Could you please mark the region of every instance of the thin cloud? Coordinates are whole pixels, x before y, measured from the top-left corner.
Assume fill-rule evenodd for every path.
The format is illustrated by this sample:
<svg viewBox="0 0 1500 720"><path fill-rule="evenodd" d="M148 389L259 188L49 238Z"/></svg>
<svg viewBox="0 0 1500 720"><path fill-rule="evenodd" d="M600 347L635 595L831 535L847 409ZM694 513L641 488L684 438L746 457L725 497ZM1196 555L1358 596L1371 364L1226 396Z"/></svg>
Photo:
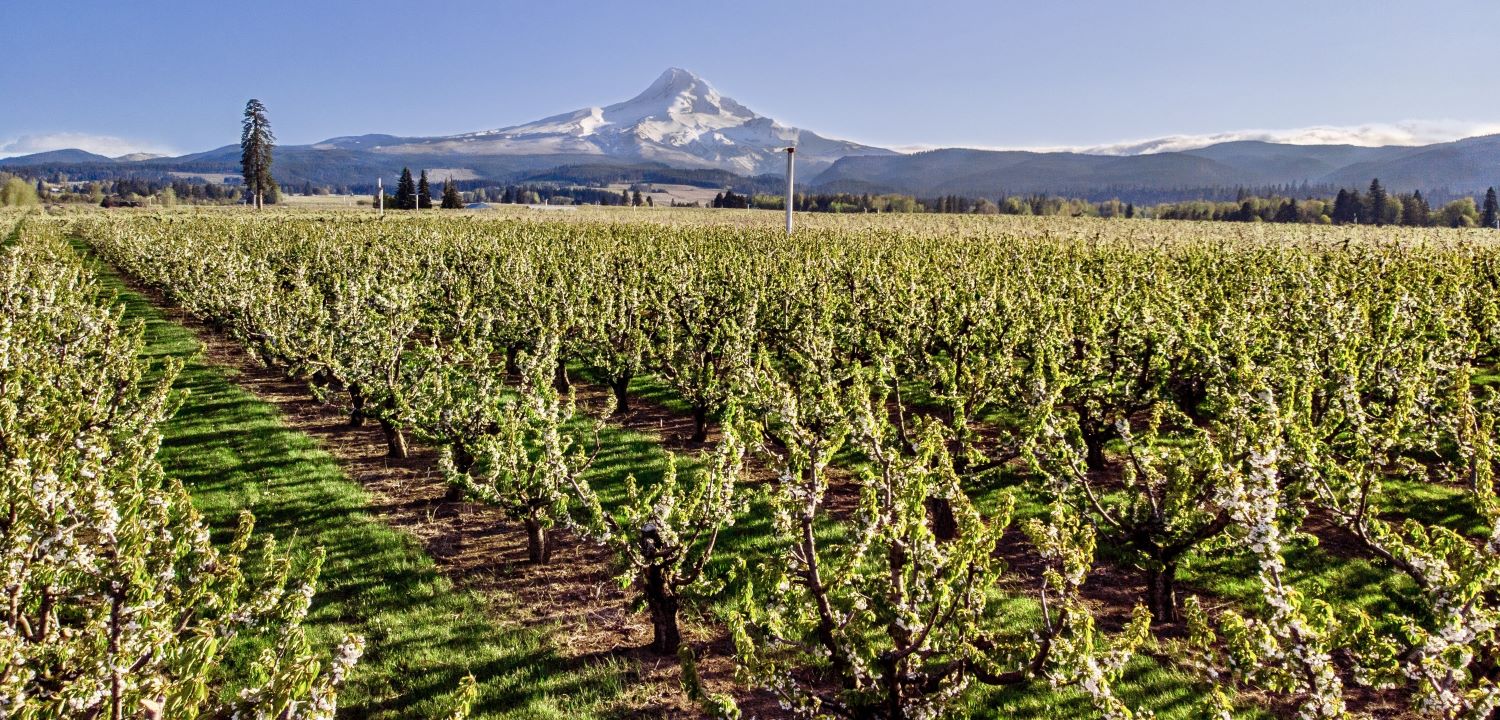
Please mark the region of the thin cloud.
<svg viewBox="0 0 1500 720"><path fill-rule="evenodd" d="M1315 126L1303 128L1278 130L1246 130L1202 135L1175 135L1158 138L1088 146L1037 146L977 147L973 149L1002 150L1019 150L1039 152L1071 152L1087 154L1121 156L1186 151L1224 142L1259 141L1298 145L1342 144L1368 147L1385 146L1416 146L1447 142L1470 137L1500 133L1500 123L1482 123L1444 120L1440 121L1410 121L1397 123L1350 126ZM938 146L907 146L896 149L902 152L917 152L934 149Z"/></svg>
<svg viewBox="0 0 1500 720"><path fill-rule="evenodd" d="M177 154L171 149L152 142L127 139L115 136L83 133L61 132L23 135L10 140L0 140L0 158L66 149L77 149L110 157L136 153L147 153L168 155Z"/></svg>

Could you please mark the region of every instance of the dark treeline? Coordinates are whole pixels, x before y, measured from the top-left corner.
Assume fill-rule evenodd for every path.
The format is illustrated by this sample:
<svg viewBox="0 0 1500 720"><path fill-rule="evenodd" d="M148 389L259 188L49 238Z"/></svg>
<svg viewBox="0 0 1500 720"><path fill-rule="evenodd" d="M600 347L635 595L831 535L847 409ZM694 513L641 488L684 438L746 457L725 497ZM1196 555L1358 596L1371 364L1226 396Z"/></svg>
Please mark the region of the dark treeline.
<svg viewBox="0 0 1500 720"><path fill-rule="evenodd" d="M565 204L619 206L635 206L654 205L654 201L641 193L651 191L648 185L637 184L618 190L606 188L559 186L544 184L488 186L477 187L467 192L472 201L507 204Z"/></svg>
<svg viewBox="0 0 1500 720"><path fill-rule="evenodd" d="M1331 197L1310 197L1299 200L1295 197L1244 197L1235 202L1181 202L1156 205L1148 210L1149 216L1164 219L1210 220L1214 221L1386 225L1421 227L1496 227L1500 214L1494 188L1490 188L1483 198L1461 197L1437 205L1419 191L1405 194L1389 194L1376 178L1366 190L1341 188Z"/></svg>
<svg viewBox="0 0 1500 720"><path fill-rule="evenodd" d="M900 212L957 214L1145 218L1205 221L1392 225L1426 227L1500 227L1500 204L1492 187L1483 198L1459 197L1438 205L1418 191L1407 194L1389 194L1376 179L1366 190L1331 188L1325 197L1271 194L1260 196L1240 190L1233 200L1200 200L1158 203L1144 207L1114 199L1100 201L1047 195L1005 196L995 199L949 195L927 198L890 194L882 195L834 193L797 194L793 209L806 212ZM755 195L749 207L765 209L784 209L782 196Z"/></svg>
<svg viewBox="0 0 1500 720"><path fill-rule="evenodd" d="M61 176L50 178L28 178L23 175L27 182L33 184L39 200L51 203L74 203L107 204L111 206L154 204L158 205L195 204L234 204L242 201L243 195L241 186L208 182L198 178L181 179L133 177L123 177L106 180L79 180ZM274 204L279 198L279 193L271 193L265 200Z"/></svg>

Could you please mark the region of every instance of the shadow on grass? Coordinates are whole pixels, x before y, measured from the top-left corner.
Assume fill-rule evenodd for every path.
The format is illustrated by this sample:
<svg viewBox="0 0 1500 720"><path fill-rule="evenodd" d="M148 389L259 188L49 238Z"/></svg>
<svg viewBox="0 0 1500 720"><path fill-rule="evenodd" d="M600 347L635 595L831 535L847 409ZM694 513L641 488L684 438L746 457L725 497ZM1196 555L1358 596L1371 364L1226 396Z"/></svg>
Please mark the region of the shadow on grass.
<svg viewBox="0 0 1500 720"><path fill-rule="evenodd" d="M545 629L509 627L494 620L483 597L454 588L415 541L371 518L367 496L309 436L286 427L275 409L228 380L223 371L200 361L192 333L165 318L141 296L128 291L107 268L98 268L102 283L119 298L126 320L144 323L145 355L158 371L167 357L187 362L175 385L181 406L166 424L159 459L168 475L183 482L220 539L228 535L242 509L252 510L257 519L257 536L274 535L284 548L300 554L321 546L328 554L307 626L316 646L331 647L344 633L359 633L367 639L367 652L341 697L341 718L405 718L442 716L462 678L472 672L481 691L472 716L492 718L609 717L631 669L614 659L584 664L566 662L550 644Z"/></svg>

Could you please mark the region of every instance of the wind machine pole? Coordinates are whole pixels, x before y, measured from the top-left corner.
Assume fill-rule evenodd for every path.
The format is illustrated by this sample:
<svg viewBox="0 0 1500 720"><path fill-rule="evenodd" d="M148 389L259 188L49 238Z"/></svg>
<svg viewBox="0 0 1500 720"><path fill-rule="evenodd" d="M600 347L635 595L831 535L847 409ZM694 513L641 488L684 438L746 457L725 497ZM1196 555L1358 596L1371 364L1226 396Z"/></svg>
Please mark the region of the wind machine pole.
<svg viewBox="0 0 1500 720"><path fill-rule="evenodd" d="M786 198L785 203L786 215L785 219L787 236L791 236L793 232L794 175L794 159L795 147L788 147L784 149L787 154L786 183Z"/></svg>

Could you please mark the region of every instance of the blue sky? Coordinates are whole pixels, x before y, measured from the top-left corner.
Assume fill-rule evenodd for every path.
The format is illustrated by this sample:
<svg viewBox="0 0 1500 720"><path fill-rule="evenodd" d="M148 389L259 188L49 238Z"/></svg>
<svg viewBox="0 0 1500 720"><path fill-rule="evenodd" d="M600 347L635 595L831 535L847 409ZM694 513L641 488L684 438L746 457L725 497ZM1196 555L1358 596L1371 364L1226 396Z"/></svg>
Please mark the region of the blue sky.
<svg viewBox="0 0 1500 720"><path fill-rule="evenodd" d="M260 1L252 3L72 0L66 4L0 0L0 155L94 141L100 149L195 151L237 142L238 114L249 96L264 100L283 144L370 132L431 136L500 127L582 107L627 99L671 65L689 68L755 111L823 134L889 146L1053 147L1098 145L1164 136L1322 127L1364 138L1416 141L1500 130L1500 4L1490 0L1211 3L1159 1L949 2L506 2Z"/></svg>

